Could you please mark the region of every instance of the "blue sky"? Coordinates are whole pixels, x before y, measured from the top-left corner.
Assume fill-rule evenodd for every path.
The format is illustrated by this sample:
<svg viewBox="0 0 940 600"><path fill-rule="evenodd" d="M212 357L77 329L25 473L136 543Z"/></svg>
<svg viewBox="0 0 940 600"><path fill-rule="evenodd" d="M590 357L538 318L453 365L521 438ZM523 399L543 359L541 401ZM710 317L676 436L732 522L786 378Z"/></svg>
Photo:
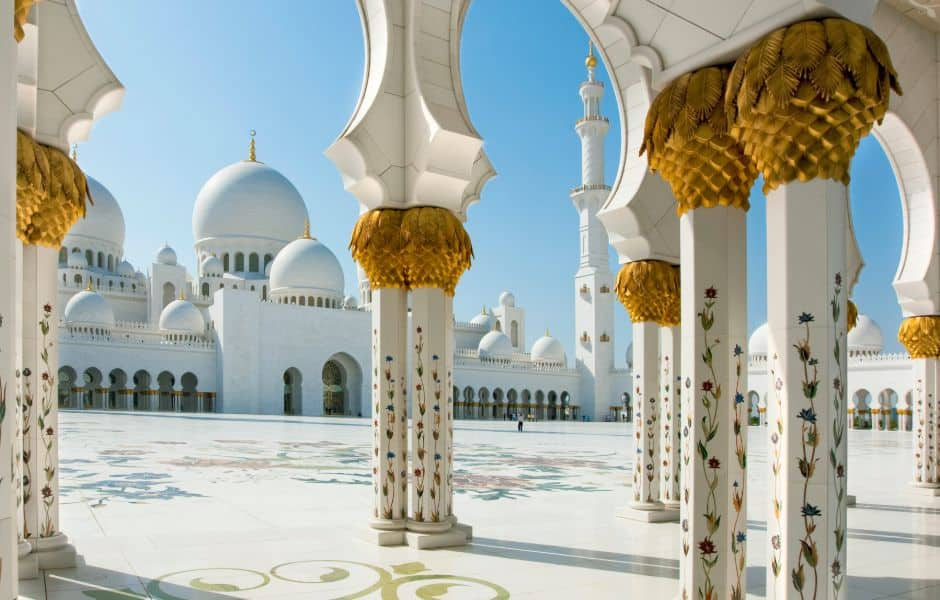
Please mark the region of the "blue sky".
<svg viewBox="0 0 940 600"><path fill-rule="evenodd" d="M115 193L127 221L126 257L144 269L165 240L173 246L186 266L193 270L191 210L200 186L218 169L247 156L248 130L257 129L258 158L290 177L307 202L313 234L332 249L345 269L347 293L356 293L356 271L345 245L359 211L355 199L344 191L338 172L323 155L352 112L361 85L363 62L362 33L354 3L342 1L176 0L165 4L79 0L79 9L94 42L128 91L121 111L101 119L79 151L80 165ZM545 0L475 0L466 19L462 53L463 83L472 118L499 175L485 186L481 202L470 209L468 224L477 259L458 287L454 308L459 320L469 319L484 304L493 305L503 288L514 292L519 306L526 307L529 345L549 327L572 356L575 343L573 277L578 261L577 216L567 192L580 183L580 146L572 126L582 111L577 89L585 74L586 35L560 2ZM900 350L894 336L901 317L891 284L900 252L902 225L897 189L889 164L875 139L865 139L853 163L851 193L856 230L867 266L855 291L857 305L882 325L888 350ZM752 329L765 320L764 199L756 186L749 215L749 322ZM606 147L608 180L614 177L619 158L619 121L612 92L607 95L603 109L613 123ZM629 318L622 307L616 306L616 352L620 366L630 337ZM611 269L617 269L616 256L611 251Z"/></svg>

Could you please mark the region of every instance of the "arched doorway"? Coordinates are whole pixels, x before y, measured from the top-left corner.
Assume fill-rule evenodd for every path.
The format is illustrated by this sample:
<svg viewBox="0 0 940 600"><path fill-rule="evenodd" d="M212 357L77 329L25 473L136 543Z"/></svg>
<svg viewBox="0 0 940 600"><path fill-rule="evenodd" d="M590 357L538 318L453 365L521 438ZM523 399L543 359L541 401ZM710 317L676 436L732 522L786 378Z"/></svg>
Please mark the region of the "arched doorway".
<svg viewBox="0 0 940 600"><path fill-rule="evenodd" d="M127 386L127 375L122 369L113 369L109 375L109 387L107 391L107 400L106 409L126 409L124 395L124 391Z"/></svg>
<svg viewBox="0 0 940 600"><path fill-rule="evenodd" d="M860 388L853 394L851 403L855 408L855 413L851 423L852 427L858 429L870 429L872 425L871 420L871 413L870 411L872 400L871 394L865 388Z"/></svg>
<svg viewBox="0 0 940 600"><path fill-rule="evenodd" d="M566 391L562 391L560 398L562 410L562 420L569 420L576 419L577 415L575 409L570 404L570 394Z"/></svg>
<svg viewBox="0 0 940 600"><path fill-rule="evenodd" d="M138 370L134 375L132 379L134 384L133 395L133 410L151 410L150 399L150 386L151 378L149 372L142 370Z"/></svg>
<svg viewBox="0 0 940 600"><path fill-rule="evenodd" d="M347 415L346 396L346 375L344 370L338 362L333 360L329 360L324 365L322 371L323 395L323 416Z"/></svg>
<svg viewBox="0 0 940 600"><path fill-rule="evenodd" d="M84 372L83 381L85 390L83 394L81 408L86 409L93 409L103 405L103 401L99 397L101 394L100 390L102 382L102 374L97 368L91 367Z"/></svg>
<svg viewBox="0 0 940 600"><path fill-rule="evenodd" d="M341 386L341 390L335 393L332 400L335 411L331 414L354 416L359 416L368 411L363 411L363 396L362 392L363 380L362 370L356 359L344 352L339 352L332 355L328 360L326 364L334 363L336 369L331 368L333 373L331 385ZM323 400L324 415L328 414L326 410L327 398L326 378L322 380L324 385ZM324 377L326 374L327 365L324 365ZM342 404L338 404L341 398Z"/></svg>
<svg viewBox="0 0 940 600"><path fill-rule="evenodd" d="M80 385L76 371L71 366L62 366L58 372L58 402L59 408L78 408L78 403L75 388Z"/></svg>
<svg viewBox="0 0 940 600"><path fill-rule="evenodd" d="M750 390L747 395L748 405L749 425L759 425L760 423L759 403L760 397L758 391Z"/></svg>
<svg viewBox="0 0 940 600"><path fill-rule="evenodd" d="M557 402L557 393L554 391L549 391L548 396L548 420L559 420L559 414Z"/></svg>
<svg viewBox="0 0 940 600"><path fill-rule="evenodd" d="M541 390L537 390L535 394L535 416L537 420L546 420L545 393Z"/></svg>
<svg viewBox="0 0 940 600"><path fill-rule="evenodd" d="M505 418L510 419L515 419L519 413L518 394L515 389L510 389L506 395L507 402L505 412Z"/></svg>
<svg viewBox="0 0 940 600"><path fill-rule="evenodd" d="M174 392L175 378L169 371L164 371L159 374L157 378L158 388L158 410L163 411L175 411L174 400Z"/></svg>
<svg viewBox="0 0 940 600"><path fill-rule="evenodd" d="M493 419L499 419L504 418L503 390L500 388L494 388L492 395L493 402L491 415Z"/></svg>
<svg viewBox="0 0 940 600"><path fill-rule="evenodd" d="M890 388L886 388L879 393L878 400L878 407L880 411L878 420L872 419L876 423L872 426L881 431L885 431L897 429L897 413L898 395L896 391Z"/></svg>
<svg viewBox="0 0 940 600"><path fill-rule="evenodd" d="M473 388L467 386L463 392L463 404L461 410L455 411L455 415L459 412L462 418L471 418L474 416L473 411L473 407L475 394Z"/></svg>
<svg viewBox="0 0 940 600"><path fill-rule="evenodd" d="M197 393L198 379L194 373L186 372L181 376L182 395L180 411L185 412L197 412Z"/></svg>
<svg viewBox="0 0 940 600"><path fill-rule="evenodd" d="M492 415L492 411L489 404L490 398L490 391L485 387L481 387L478 392L479 408L478 417L482 419L489 419Z"/></svg>
<svg viewBox="0 0 940 600"><path fill-rule="evenodd" d="M302 414L302 376L299 370L293 366L283 373L283 415L298 415Z"/></svg>

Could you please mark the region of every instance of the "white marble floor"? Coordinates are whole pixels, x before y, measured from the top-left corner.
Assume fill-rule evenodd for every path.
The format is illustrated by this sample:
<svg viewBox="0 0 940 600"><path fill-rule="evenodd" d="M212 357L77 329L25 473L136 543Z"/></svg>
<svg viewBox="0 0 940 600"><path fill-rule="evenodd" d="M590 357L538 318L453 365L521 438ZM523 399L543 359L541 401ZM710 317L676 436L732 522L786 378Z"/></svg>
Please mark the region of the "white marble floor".
<svg viewBox="0 0 940 600"><path fill-rule="evenodd" d="M474 543L458 550L419 551L408 548L379 548L358 539L370 512L369 421L356 419L66 412L61 415L62 448L63 530L74 542L85 563L81 568L47 572L44 579L22 582L20 598L58 600L210 599L470 598L674 598L677 588L679 541L677 524L640 524L614 516L630 496L632 440L630 425L607 423L533 423L520 435L509 422L458 422L455 435L455 508L461 520L474 526ZM852 431L850 437L849 490L859 502L849 513L849 597L853 600L884 598L940 599L940 499L918 495L909 488L910 434ZM764 430L751 427L748 578L750 596L762 598L765 572L766 460Z"/></svg>

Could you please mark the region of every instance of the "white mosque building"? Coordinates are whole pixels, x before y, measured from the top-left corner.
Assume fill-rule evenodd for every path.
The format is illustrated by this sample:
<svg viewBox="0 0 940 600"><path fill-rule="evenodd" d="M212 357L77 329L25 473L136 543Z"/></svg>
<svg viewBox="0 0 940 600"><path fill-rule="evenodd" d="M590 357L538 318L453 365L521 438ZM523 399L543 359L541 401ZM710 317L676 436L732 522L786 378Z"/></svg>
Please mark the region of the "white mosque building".
<svg viewBox="0 0 940 600"><path fill-rule="evenodd" d="M370 416L370 287L361 269L358 276L359 303L347 293L346 278L334 253L311 235L306 204L288 177L256 159L253 137L247 159L224 167L207 180L194 202L192 225L197 272L187 272L170 246L160 247L146 273L124 259L125 221L117 200L99 181L87 178L94 203L66 236L59 257L60 405L64 407L153 411ZM496 305L465 321L455 321L454 414L458 419L501 419L520 413L537 420L631 419L631 346L621 367L614 361L613 275L608 264L608 234L596 216L611 189L605 184L603 142L610 124L599 112L604 85L594 78L595 56L587 57L589 78L578 88L585 111L574 127L582 143L582 183L570 192L579 216L580 257L574 281L576 346L571 356L548 331L525 350L526 318L511 292L502 292ZM910 428L912 373L909 357L882 353L883 339L878 325L863 314L849 337L849 381L854 425ZM751 336L748 399L754 422L760 421L767 399L767 325Z"/></svg>

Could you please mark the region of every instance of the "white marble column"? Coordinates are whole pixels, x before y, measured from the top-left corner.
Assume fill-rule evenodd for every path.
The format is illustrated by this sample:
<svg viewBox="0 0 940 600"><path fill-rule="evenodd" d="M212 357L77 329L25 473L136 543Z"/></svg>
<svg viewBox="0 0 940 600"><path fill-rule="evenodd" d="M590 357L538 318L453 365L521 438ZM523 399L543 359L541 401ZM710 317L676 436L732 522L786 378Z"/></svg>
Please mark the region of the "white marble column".
<svg viewBox="0 0 940 600"><path fill-rule="evenodd" d="M76 564L75 550L60 529L59 504L58 409L58 313L54 304L58 298L57 279L58 250L54 248L27 246L24 250L24 285L34 286L35 294L24 294L24 343L29 328L33 331L34 341L30 347L35 354L35 372L34 405L29 416L28 433L24 423L24 447L28 444L30 448L30 489L25 504L25 530L40 568L69 568ZM28 264L35 264L32 280L26 269ZM31 323L28 317L31 310L36 317ZM27 256L35 256L35 262L27 261ZM25 302L32 299L35 309Z"/></svg>
<svg viewBox="0 0 940 600"><path fill-rule="evenodd" d="M16 74L17 54L15 41L11 33L13 29L13 2L0 3L0 30L7 32L0 39L0 77L3 81L0 96L4 99L0 119L0 129L4 133L0 147L0 184L2 188L0 195L0 402L7 407L0 422L0 465L11 465L16 429L13 404L16 391L15 370L16 347L19 342L15 336L17 292L21 283L17 280L15 227L16 219ZM7 474L0 479L0 486L5 492L0 495L0 598L15 598L18 593L17 542L17 508L13 493L14 485Z"/></svg>
<svg viewBox="0 0 940 600"><path fill-rule="evenodd" d="M770 330L768 356L771 397L768 403L770 478L770 503L767 526L768 572L767 599L847 599L846 566L846 484L847 455L846 338L847 290L842 286L846 259L846 185L820 178L809 182L795 182L780 186L767 196L768 320Z"/></svg>
<svg viewBox="0 0 940 600"><path fill-rule="evenodd" d="M661 409L660 414L661 433L660 444L661 466L661 498L664 505L670 508L678 509L681 489L680 482L679 447L680 441L678 425L681 411L680 376L679 366L681 362L681 327L661 327L660 348L661 361L660 384Z"/></svg>
<svg viewBox="0 0 940 600"><path fill-rule="evenodd" d="M916 358L912 360L914 368L913 413L913 436L914 454L913 485L936 495L940 495L940 428L940 406L938 402L937 385L940 380L940 361L936 358Z"/></svg>
<svg viewBox="0 0 940 600"><path fill-rule="evenodd" d="M453 297L438 288L423 287L412 290L411 296L412 309L410 363L411 372L412 456L413 485L411 492L410 516L408 520L409 544L413 538L419 547L462 544L466 541L464 533L458 530L450 531L453 525L452 452L451 438L453 429L452 416L453 322ZM410 532L432 535L411 536Z"/></svg>
<svg viewBox="0 0 940 600"><path fill-rule="evenodd" d="M736 401L736 393L745 393L744 331L746 320L746 213L738 208L719 206L689 210L680 217L680 243L682 311L681 375L682 379L681 513L680 598L744 598L746 583L744 568L746 560L746 537L745 492L746 479L738 448L744 449L745 426L737 433L738 412L747 413Z"/></svg>
<svg viewBox="0 0 940 600"><path fill-rule="evenodd" d="M372 435L373 510L371 526L377 533L378 544L402 544L408 503L407 494L407 378L406 374L407 354L406 348L407 306L407 293L404 289L390 288L374 288L372 292L372 354L373 374L372 397Z"/></svg>
<svg viewBox="0 0 940 600"><path fill-rule="evenodd" d="M664 508L660 498L660 430L659 423L661 416L660 388L659 325L653 321L633 323L633 385L635 411L634 428L635 447L633 483L633 497L629 507L642 511L658 511Z"/></svg>

